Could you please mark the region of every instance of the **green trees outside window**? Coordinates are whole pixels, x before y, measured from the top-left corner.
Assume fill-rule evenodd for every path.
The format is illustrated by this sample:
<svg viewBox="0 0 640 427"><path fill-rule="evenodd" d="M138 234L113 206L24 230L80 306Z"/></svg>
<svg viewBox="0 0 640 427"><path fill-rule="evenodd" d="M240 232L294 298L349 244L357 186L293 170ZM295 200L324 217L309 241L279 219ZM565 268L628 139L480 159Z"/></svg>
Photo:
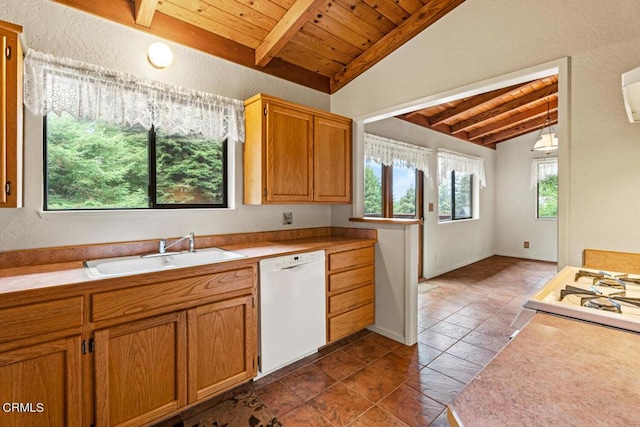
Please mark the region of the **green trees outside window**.
<svg viewBox="0 0 640 427"><path fill-rule="evenodd" d="M558 210L558 187L557 162L555 168L555 173L538 180L537 191L537 218L557 218ZM542 165L538 165L539 169Z"/></svg>
<svg viewBox="0 0 640 427"><path fill-rule="evenodd" d="M112 209L128 209L174 207L226 207L226 142L207 140L199 136L165 135L134 126L125 128L98 122L79 121L66 114L59 116L50 113L46 118L45 137L45 210Z"/></svg>
<svg viewBox="0 0 640 427"><path fill-rule="evenodd" d="M407 217L414 218L416 215L416 192L417 172L414 168L410 168L399 165L394 165L391 167L385 167L380 163L367 159L365 162L364 185L364 208L365 216L374 217L379 217L383 216L383 205L390 202L387 198L392 198L392 217ZM383 174L391 174L392 189L388 192L384 187Z"/></svg>

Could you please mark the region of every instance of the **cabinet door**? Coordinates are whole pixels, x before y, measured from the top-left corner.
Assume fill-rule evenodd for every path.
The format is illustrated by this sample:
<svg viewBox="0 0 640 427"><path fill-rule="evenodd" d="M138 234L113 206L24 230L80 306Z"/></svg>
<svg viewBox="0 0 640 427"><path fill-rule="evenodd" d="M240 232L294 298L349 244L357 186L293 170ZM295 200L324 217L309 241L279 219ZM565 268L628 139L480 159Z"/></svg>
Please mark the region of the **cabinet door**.
<svg viewBox="0 0 640 427"><path fill-rule="evenodd" d="M2 131L0 135L0 207L21 207L21 162L22 116L22 53L18 38L21 27L0 21L0 44L1 52L0 59L0 127Z"/></svg>
<svg viewBox="0 0 640 427"><path fill-rule="evenodd" d="M18 427L51 427L80 426L82 422L81 417L81 337L77 336L34 345L0 354L0 392L2 408L0 412L0 425Z"/></svg>
<svg viewBox="0 0 640 427"><path fill-rule="evenodd" d="M313 200L313 116L307 113L301 112L289 107L267 103L266 132L265 165L263 166L266 170L266 202L280 203L287 202L308 202Z"/></svg>
<svg viewBox="0 0 640 427"><path fill-rule="evenodd" d="M314 200L319 202L346 203L351 203L351 125L342 121L337 121L322 117L315 117L314 128Z"/></svg>
<svg viewBox="0 0 640 427"><path fill-rule="evenodd" d="M199 307L188 311L189 368L188 366L189 404L222 391L252 378L256 375L256 321L254 299L251 294Z"/></svg>
<svg viewBox="0 0 640 427"><path fill-rule="evenodd" d="M95 407L97 427L116 425L123 426L137 426L171 413L186 404L186 317L184 312L180 312L113 327L95 332Z"/></svg>

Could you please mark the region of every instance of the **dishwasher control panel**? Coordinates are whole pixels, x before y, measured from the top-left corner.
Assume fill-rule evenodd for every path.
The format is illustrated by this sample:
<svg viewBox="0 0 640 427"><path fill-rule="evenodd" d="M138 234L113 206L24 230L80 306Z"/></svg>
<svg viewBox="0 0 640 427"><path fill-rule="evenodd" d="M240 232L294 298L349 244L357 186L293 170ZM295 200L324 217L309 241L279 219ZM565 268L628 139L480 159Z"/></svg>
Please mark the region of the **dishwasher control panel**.
<svg viewBox="0 0 640 427"><path fill-rule="evenodd" d="M320 262L324 263L325 259L324 251L315 251L317 252L306 253L286 256L278 259L271 265L275 268L282 269L290 268L311 263Z"/></svg>

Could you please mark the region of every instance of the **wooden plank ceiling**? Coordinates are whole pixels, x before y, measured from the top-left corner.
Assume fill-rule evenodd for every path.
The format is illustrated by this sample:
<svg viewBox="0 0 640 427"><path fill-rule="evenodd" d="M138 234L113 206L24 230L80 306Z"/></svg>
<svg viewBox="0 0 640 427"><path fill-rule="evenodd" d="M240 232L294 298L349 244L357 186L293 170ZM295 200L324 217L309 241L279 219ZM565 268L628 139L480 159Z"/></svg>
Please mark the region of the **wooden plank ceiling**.
<svg viewBox="0 0 640 427"><path fill-rule="evenodd" d="M270 74L328 93L334 93L409 40L460 5L465 0L53 0L102 17Z"/></svg>
<svg viewBox="0 0 640 427"><path fill-rule="evenodd" d="M552 125L557 125L558 91L558 75L553 75L544 78L441 104L397 116L399 118L435 131L490 148L495 149L496 144L545 127L548 116ZM531 146L536 141L532 137Z"/></svg>

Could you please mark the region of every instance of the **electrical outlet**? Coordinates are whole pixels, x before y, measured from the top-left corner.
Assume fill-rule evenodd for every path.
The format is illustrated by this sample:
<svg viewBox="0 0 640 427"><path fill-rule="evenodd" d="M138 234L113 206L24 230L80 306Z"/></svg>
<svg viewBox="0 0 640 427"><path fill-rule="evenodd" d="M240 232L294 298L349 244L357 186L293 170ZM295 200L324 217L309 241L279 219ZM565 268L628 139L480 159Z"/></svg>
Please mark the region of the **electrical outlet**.
<svg viewBox="0 0 640 427"><path fill-rule="evenodd" d="M292 212L283 212L283 225L291 225L293 222L293 216Z"/></svg>
<svg viewBox="0 0 640 427"><path fill-rule="evenodd" d="M529 249L530 245L529 241L524 241L524 247L525 249Z"/></svg>

